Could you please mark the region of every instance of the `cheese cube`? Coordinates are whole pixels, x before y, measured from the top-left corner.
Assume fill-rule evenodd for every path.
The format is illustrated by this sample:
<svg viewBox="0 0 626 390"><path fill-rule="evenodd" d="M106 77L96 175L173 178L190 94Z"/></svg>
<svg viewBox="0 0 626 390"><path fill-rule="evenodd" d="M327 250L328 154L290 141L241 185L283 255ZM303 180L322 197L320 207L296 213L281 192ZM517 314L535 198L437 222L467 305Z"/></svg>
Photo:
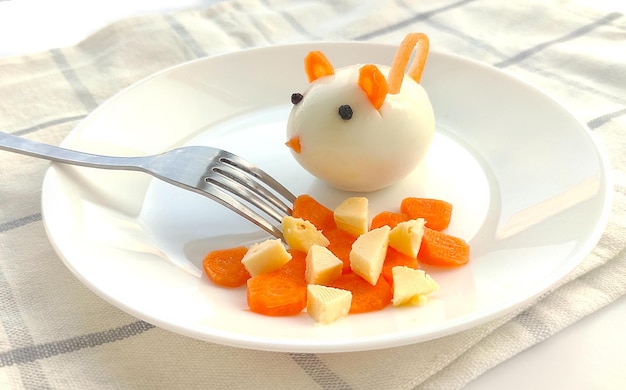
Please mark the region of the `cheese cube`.
<svg viewBox="0 0 626 390"><path fill-rule="evenodd" d="M270 272L279 268L291 260L292 256L285 248L280 239L270 239L262 242L253 244L248 250L241 261L244 266L251 276L255 276L263 273Z"/></svg>
<svg viewBox="0 0 626 390"><path fill-rule="evenodd" d="M369 227L368 212L368 199L364 197L352 197L346 199L334 209L334 217L337 227L355 236L358 236L367 232Z"/></svg>
<svg viewBox="0 0 626 390"><path fill-rule="evenodd" d="M390 232L389 239L389 246L390 246L399 252L411 257L417 257L420 248L424 230L425 221L422 217L417 219L411 220L397 224Z"/></svg>
<svg viewBox="0 0 626 390"><path fill-rule="evenodd" d="M324 246L314 245L309 250L306 257L305 280L310 284L328 284L341 276L343 266L343 262Z"/></svg>
<svg viewBox="0 0 626 390"><path fill-rule="evenodd" d="M376 285L380 276L387 251L390 229L387 225L374 229L358 237L353 244L349 255L351 268L356 274L360 276L371 284Z"/></svg>
<svg viewBox="0 0 626 390"><path fill-rule="evenodd" d="M292 249L298 250L306 253L312 245L316 245L325 246L329 245L329 240L310 222L303 219L290 216L283 217L282 224L283 236L288 246Z"/></svg>
<svg viewBox="0 0 626 390"><path fill-rule="evenodd" d="M417 305L423 302L425 296L439 289L439 286L434 279L433 279L422 270L418 270L404 266L397 266L392 268L393 286L393 296L392 300L393 306L397 306L405 304Z"/></svg>
<svg viewBox="0 0 626 390"><path fill-rule="evenodd" d="M335 321L348 315L350 309L352 297L352 293L346 290L319 285L309 284L307 287L307 312L317 323L326 324Z"/></svg>

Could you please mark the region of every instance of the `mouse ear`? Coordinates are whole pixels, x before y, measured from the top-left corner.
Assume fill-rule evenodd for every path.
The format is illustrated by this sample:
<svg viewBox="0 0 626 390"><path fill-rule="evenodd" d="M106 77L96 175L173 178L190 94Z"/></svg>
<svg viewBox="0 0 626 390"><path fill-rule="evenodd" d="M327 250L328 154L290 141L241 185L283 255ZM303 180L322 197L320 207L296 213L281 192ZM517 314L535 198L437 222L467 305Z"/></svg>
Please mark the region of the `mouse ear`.
<svg viewBox="0 0 626 390"><path fill-rule="evenodd" d="M304 61L305 67L305 72L307 75L309 82L312 82L323 76L334 75L334 68L326 56L320 51L312 51L307 54Z"/></svg>
<svg viewBox="0 0 626 390"><path fill-rule="evenodd" d="M389 87L387 81L384 76L375 65L365 65L360 68L358 84L363 91L365 93L372 104L377 110L381 107L389 91Z"/></svg>

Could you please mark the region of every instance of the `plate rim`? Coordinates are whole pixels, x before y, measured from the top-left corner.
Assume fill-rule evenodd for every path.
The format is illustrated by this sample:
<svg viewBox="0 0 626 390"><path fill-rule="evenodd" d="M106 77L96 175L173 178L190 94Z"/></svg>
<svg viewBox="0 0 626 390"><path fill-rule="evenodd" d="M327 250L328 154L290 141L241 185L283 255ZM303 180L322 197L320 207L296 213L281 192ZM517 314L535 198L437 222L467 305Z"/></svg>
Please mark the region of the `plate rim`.
<svg viewBox="0 0 626 390"><path fill-rule="evenodd" d="M362 349L360 340L356 344L348 343L337 346L332 344L319 344L319 340L308 340L294 348L292 339L278 344L274 341L270 344L256 340L248 340L244 342L235 342L221 333L208 338L192 329L182 333L176 325L172 326L144 313L140 318L135 314L136 310L117 301L112 302L109 296L98 290L73 269L53 238L45 207L46 183L50 180L53 164L46 171L42 191L42 220L49 240L58 256L79 280L97 295L119 308L132 315L167 330L204 340L237 347L284 352L344 352L370 350L418 343L438 338L470 329L515 311L551 288L556 283L564 278L591 253L605 230L610 214L613 201L613 183L608 156L600 143L588 126L570 112L557 100L535 86L516 76L485 63L451 53L431 51L437 56L471 64L498 74L516 82L551 101L567 115L576 121L595 149L604 179L602 212L598 216L598 224L577 253L581 257L568 269L561 269L557 277L539 288L531 295L513 305L492 309L490 313L480 319L467 322L455 319L458 324L453 324L445 329L431 333L432 337L409 337L417 341L388 343L391 336L387 334L377 336L374 344ZM356 45L389 50L398 46L390 44L373 42L329 41L314 41L309 42L251 48L218 54L214 56L196 59L171 66L147 76L115 93L85 117L68 135L62 142L62 146L72 142L73 137L95 117L129 91L140 87L145 83L194 64L246 53L262 52L277 49L288 50L292 48L318 48L328 46L347 46Z"/></svg>

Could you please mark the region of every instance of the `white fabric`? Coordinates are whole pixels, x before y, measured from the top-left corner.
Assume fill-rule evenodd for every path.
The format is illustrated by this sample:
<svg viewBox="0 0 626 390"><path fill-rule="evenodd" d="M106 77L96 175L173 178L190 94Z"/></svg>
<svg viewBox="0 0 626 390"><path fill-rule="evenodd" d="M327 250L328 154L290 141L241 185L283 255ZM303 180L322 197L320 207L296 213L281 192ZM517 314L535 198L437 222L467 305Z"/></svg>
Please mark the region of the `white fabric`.
<svg viewBox="0 0 626 390"><path fill-rule="evenodd" d="M498 363L535 344L620 297L626 292L626 132L626 49L626 18L616 2L586 1L407 0L337 1L238 0L217 2L203 9L163 15L147 15L116 22L76 45L25 56L0 59L0 130L57 145L89 112L124 87L163 68L200 57L251 47L315 40L361 40L398 43L409 30L428 33L432 47L489 63L531 83L556 99L588 126L609 156L614 176L614 204L608 226L597 247L566 280L522 310L474 329L421 344L378 351L334 354L290 354L245 350L198 341L157 328L123 312L95 296L65 268L47 240L41 220L41 182L48 163L0 151L0 388L103 389L121 388L184 389L310 388L339 389L422 389L459 388Z"/></svg>

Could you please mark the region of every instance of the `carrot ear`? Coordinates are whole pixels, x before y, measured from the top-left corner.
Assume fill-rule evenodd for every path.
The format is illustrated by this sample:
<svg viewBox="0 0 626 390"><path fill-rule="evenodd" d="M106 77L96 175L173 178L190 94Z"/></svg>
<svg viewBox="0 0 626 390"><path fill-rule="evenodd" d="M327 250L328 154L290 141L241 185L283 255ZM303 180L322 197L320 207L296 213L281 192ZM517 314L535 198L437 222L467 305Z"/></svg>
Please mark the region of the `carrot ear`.
<svg viewBox="0 0 626 390"><path fill-rule="evenodd" d="M375 65L365 65L360 68L358 84L363 91L365 93L372 104L377 110L381 107L389 91L389 86L384 76Z"/></svg>
<svg viewBox="0 0 626 390"><path fill-rule="evenodd" d="M422 33L411 33L406 35L399 47L392 62L388 77L391 94L396 94L400 92L402 82L406 68L412 52L416 51L414 60L409 68L408 75L419 83L428 56L429 48L429 41L428 36Z"/></svg>
<svg viewBox="0 0 626 390"><path fill-rule="evenodd" d="M325 55L320 51L312 51L307 54L304 61L305 67L305 72L307 75L309 82L312 82L323 76L334 75L334 70L333 66Z"/></svg>

